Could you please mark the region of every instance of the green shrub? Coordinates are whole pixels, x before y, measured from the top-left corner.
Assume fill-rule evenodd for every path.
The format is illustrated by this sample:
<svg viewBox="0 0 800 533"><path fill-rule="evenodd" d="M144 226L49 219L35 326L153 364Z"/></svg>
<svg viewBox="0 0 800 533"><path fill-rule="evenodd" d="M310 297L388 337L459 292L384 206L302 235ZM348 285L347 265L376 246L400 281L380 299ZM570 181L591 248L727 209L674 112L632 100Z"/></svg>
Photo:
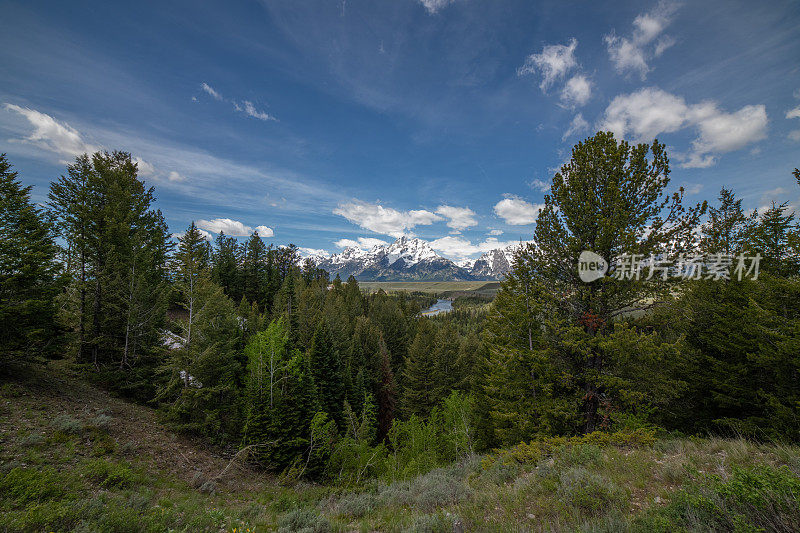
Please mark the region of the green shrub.
<svg viewBox="0 0 800 533"><path fill-rule="evenodd" d="M16 467L0 479L0 498L6 501L10 501L13 507L17 507L66 497L72 485L66 477L60 474L50 467L33 469Z"/></svg>
<svg viewBox="0 0 800 533"><path fill-rule="evenodd" d="M329 522L317 512L309 509L296 509L278 518L278 533L327 533L333 531Z"/></svg>
<svg viewBox="0 0 800 533"><path fill-rule="evenodd" d="M608 512L610 508L620 508L627 504L627 494L613 483L597 474L591 472L580 466L565 471L560 475L557 491L557 496L561 501L574 507L584 514L595 516Z"/></svg>
<svg viewBox="0 0 800 533"><path fill-rule="evenodd" d="M78 435L83 431L83 426L81 422L73 417L65 414L61 414L53 420L52 424L55 431L64 435Z"/></svg>
<svg viewBox="0 0 800 533"><path fill-rule="evenodd" d="M137 481L137 476L126 463L115 463L97 459L90 462L84 468L84 476L100 486L110 488L110 487L121 488L129 486L133 484Z"/></svg>
<svg viewBox="0 0 800 533"><path fill-rule="evenodd" d="M800 531L800 478L785 466L777 469L765 466L746 469L734 468L732 476L727 480L712 476L677 493L666 508L656 510L634 521L636 530L669 531L677 529L713 531L764 531L789 532Z"/></svg>

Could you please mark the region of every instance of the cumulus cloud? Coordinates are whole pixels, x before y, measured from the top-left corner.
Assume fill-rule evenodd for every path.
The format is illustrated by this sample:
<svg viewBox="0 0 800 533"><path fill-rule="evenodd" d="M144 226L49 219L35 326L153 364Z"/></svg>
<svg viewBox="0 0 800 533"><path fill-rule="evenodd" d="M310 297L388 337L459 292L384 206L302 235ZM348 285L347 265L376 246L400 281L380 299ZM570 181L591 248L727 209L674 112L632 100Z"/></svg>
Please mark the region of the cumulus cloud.
<svg viewBox="0 0 800 533"><path fill-rule="evenodd" d="M649 142L662 133L673 133L688 127L696 129L698 136L692 143L692 151L682 156L684 168L701 168L714 165L717 155L736 150L765 138L768 120L764 105L748 105L733 113L721 111L715 102L707 101L689 106L683 98L666 92L659 88L642 88L636 92L615 97L606 109L600 128L611 131L619 138L631 138L636 141Z"/></svg>
<svg viewBox="0 0 800 533"><path fill-rule="evenodd" d="M450 4L455 0L419 0L420 2L430 14L433 14Z"/></svg>
<svg viewBox="0 0 800 533"><path fill-rule="evenodd" d="M402 211L376 204L356 200L341 204L333 210L333 213L341 216L365 229L394 237L400 237L418 225L428 225L444 219L440 216L427 210L418 210Z"/></svg>
<svg viewBox="0 0 800 533"><path fill-rule="evenodd" d="M446 257L460 259L464 259L477 254L487 252L494 249L503 248L518 243L514 241L503 242L493 237L486 238L483 242L475 243L461 237L453 236L446 236L439 239L434 240L429 243L432 248Z"/></svg>
<svg viewBox="0 0 800 533"><path fill-rule="evenodd" d="M517 71L518 76L533 74L539 72L542 76L542 80L540 84L540 88L545 91L557 81L564 78L569 71L578 65L575 58L574 53L578 43L576 39L572 38L568 45L558 44L545 46L541 52L537 54L533 54L527 57L525 63Z"/></svg>
<svg viewBox="0 0 800 533"><path fill-rule="evenodd" d="M255 230L259 235L260 237L265 238L273 237L274 235L274 231L269 227L264 225L260 225L255 228Z"/></svg>
<svg viewBox="0 0 800 533"><path fill-rule="evenodd" d="M461 231L470 227L477 225L477 221L475 217L475 213L472 209L465 207L457 207L442 205L437 208L436 213L448 219L447 226L457 231Z"/></svg>
<svg viewBox="0 0 800 533"><path fill-rule="evenodd" d="M240 104L234 101L234 106L237 111L245 113L246 115L260 120L269 121L277 121L277 118L265 112L257 110L252 102L245 100Z"/></svg>
<svg viewBox="0 0 800 533"><path fill-rule="evenodd" d="M800 106L799 106L795 108L788 111L787 111L786 115L786 119L800 118Z"/></svg>
<svg viewBox="0 0 800 533"><path fill-rule="evenodd" d="M213 236L208 232L202 229L198 228L198 231L202 237L203 238L208 241L213 241ZM185 232L181 232L177 233L174 233L170 236L176 239L181 238L185 235Z"/></svg>
<svg viewBox="0 0 800 533"><path fill-rule="evenodd" d="M22 116L33 126L34 130L30 135L17 141L31 144L40 148L70 159L85 153L92 153L101 149L97 146L93 145L84 140L79 132L68 124L58 121L51 116L29 108L5 103L4 108Z"/></svg>
<svg viewBox="0 0 800 533"><path fill-rule="evenodd" d="M216 100L220 101L224 100L223 99L222 95L208 84L204 81L201 85L201 89Z"/></svg>
<svg viewBox="0 0 800 533"><path fill-rule="evenodd" d="M650 70L648 61L659 56L675 42L673 38L667 35L662 35L664 31L671 22L678 5L672 2L662 1L657 7L648 13L638 15L633 22L634 29L630 38L618 36L613 32L604 37L610 59L619 73L637 72L643 81Z"/></svg>
<svg viewBox="0 0 800 533"><path fill-rule="evenodd" d="M492 229L492 230L488 232L488 235L494 236L498 236L503 234L504 233L503 230L497 229Z"/></svg>
<svg viewBox="0 0 800 533"><path fill-rule="evenodd" d="M229 236L250 236L255 230L263 238L267 238L275 235L272 229L263 225L257 226L255 229L238 221L227 218L216 218L218 219L206 220L201 219L196 221L196 226L201 229L217 234L223 232Z"/></svg>
<svg viewBox="0 0 800 533"><path fill-rule="evenodd" d="M573 119L570 124L570 125L562 137L562 141L565 141L567 138L585 131L588 131L590 127L588 122L584 118L581 113L578 113ZM547 189L548 191L551 185L547 182Z"/></svg>
<svg viewBox="0 0 800 533"><path fill-rule="evenodd" d="M592 83L582 74L577 74L569 79L564 86L561 92L561 100L563 105L572 108L582 106L587 103L591 96L592 88Z"/></svg>
<svg viewBox="0 0 800 533"><path fill-rule="evenodd" d="M387 242L380 239L374 238L360 237L356 240L348 239L341 239L333 243L340 248L357 248L365 250L368 250L376 246L380 246L387 245Z"/></svg>
<svg viewBox="0 0 800 533"><path fill-rule="evenodd" d="M544 205L530 203L517 196L509 195L494 206L494 212L509 225L524 225L535 224L539 211Z"/></svg>

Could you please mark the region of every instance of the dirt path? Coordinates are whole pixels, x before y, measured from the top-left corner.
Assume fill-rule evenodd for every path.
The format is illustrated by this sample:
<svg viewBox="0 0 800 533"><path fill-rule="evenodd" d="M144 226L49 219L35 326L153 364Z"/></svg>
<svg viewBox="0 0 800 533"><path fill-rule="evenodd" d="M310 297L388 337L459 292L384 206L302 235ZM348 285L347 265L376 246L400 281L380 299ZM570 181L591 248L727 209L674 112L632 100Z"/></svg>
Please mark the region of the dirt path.
<svg viewBox="0 0 800 533"><path fill-rule="evenodd" d="M111 416L107 432L116 441L119 452L130 460L190 483L200 472L204 478L216 477L227 467L233 454L206 445L199 441L174 432L160 423L153 409L118 398L80 379L63 362L57 361L44 367L22 370L0 380L0 445L7 449L20 449L13 441L21 438L20 434L38 434L46 436L53 432L53 425L57 418L64 415L86 423L101 414ZM227 490L257 489L268 481L268 476L235 463L220 482Z"/></svg>

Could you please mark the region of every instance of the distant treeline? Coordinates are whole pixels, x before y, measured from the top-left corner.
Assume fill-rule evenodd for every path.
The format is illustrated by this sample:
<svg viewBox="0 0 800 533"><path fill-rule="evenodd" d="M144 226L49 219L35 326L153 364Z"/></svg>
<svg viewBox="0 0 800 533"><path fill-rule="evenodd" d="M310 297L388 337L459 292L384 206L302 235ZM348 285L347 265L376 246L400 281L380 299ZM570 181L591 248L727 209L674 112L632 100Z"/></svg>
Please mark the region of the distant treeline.
<svg viewBox="0 0 800 533"><path fill-rule="evenodd" d="M37 207L4 156L0 157L1 368L53 357L70 357L89 378L125 396L155 406L170 424L215 443L245 449L251 460L283 475L359 483L368 478L411 476L466 454L544 436L649 428L689 433L732 432L759 439L800 441L800 230L786 203L746 215L733 192L723 188L715 205L684 206L682 190L668 195L669 163L662 144L632 146L601 132L574 147L572 159L555 175L530 245L520 250L497 296L460 295L452 312L431 319L419 315L431 302L431 295L361 291L355 279L339 280L299 258L297 248L269 246L255 233L242 243L221 233L211 244L192 223L174 242L159 210L153 209L154 191L139 180L131 154L119 152L80 156L51 184L46 207ZM759 278L683 279L606 277L588 284L578 278L577 257L587 249L613 262L628 253L650 258L692 253L710 256L761 255Z"/></svg>

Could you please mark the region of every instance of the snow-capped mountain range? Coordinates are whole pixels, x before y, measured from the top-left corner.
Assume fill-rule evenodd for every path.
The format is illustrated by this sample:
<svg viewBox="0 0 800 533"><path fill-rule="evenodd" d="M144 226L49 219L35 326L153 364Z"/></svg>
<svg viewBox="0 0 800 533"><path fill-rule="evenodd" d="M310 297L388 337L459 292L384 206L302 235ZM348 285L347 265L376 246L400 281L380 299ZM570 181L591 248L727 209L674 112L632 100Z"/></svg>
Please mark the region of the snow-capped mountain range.
<svg viewBox="0 0 800 533"><path fill-rule="evenodd" d="M309 257L317 266L329 272L332 277L338 274L342 280L352 275L360 281L444 281L495 280L500 279L509 271L517 245L488 251L476 260L465 260L457 263L438 255L425 240L403 236L391 244L375 246L369 250L352 247L346 248L340 253L329 256L318 255Z"/></svg>

